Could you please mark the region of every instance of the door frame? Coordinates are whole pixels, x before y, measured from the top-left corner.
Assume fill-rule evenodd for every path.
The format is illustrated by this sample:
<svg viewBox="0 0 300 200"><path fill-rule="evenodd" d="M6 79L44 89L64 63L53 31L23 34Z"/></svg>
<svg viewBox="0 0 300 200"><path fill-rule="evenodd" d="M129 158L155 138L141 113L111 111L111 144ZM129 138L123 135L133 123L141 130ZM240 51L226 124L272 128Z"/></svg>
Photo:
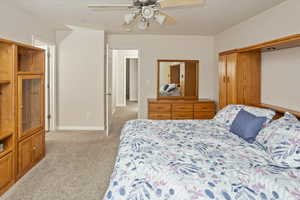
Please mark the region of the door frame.
<svg viewBox="0 0 300 200"><path fill-rule="evenodd" d="M113 119L112 99L113 87L113 49L111 49L108 43L107 43L105 47L105 60L104 65L105 63L104 72L104 112L105 110L104 117L104 127L107 136L109 136L109 134L111 127ZM111 87L109 92L108 90L108 81L110 75ZM109 65L110 53L111 55L111 66L109 66ZM110 97L110 105L109 105L108 101L109 95ZM109 76L109 67L111 67L110 71L111 73ZM109 109L107 108L110 106L111 108ZM109 113L109 110L111 111L110 115Z"/></svg>
<svg viewBox="0 0 300 200"><path fill-rule="evenodd" d="M138 85L139 83L138 92L138 118L141 118L141 109L140 109L142 97L141 96L141 79L141 75L142 69L141 71L142 55L142 49L138 48L120 48L111 46L111 49L114 50L118 51L130 50L136 50L138 53L137 60L138 58ZM126 64L126 61L127 58L124 58L123 62ZM126 76L126 69L125 71L124 74L125 78ZM126 89L126 85L124 87L125 91ZM125 96L125 103L126 101L126 94ZM126 79L124 79L125 83L126 84ZM125 67L125 70L127 65L124 65ZM113 61L114 62L115 62L114 58ZM132 57L127 57L130 58ZM113 73L115 73L114 71ZM113 84L115 84L114 82ZM115 98L114 96L113 98Z"/></svg>

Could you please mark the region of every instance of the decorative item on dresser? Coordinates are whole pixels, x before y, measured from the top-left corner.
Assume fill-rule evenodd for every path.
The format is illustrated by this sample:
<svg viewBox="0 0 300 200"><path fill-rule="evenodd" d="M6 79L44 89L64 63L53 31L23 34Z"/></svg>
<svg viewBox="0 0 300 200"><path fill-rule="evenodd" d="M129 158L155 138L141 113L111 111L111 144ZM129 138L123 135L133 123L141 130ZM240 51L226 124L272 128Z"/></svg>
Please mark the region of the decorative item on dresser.
<svg viewBox="0 0 300 200"><path fill-rule="evenodd" d="M44 76L45 54L44 50L34 47L7 40L0 39L0 126L0 143L3 144L3 151L0 151L0 195L3 193L40 160L45 156L45 140L44 117Z"/></svg>
<svg viewBox="0 0 300 200"><path fill-rule="evenodd" d="M154 99L148 99L148 118L155 120L168 120L172 119L175 120L198 119L211 119L215 116L216 110L216 106L215 102L207 99L191 100L175 100L169 99L171 100L162 99L164 100Z"/></svg>

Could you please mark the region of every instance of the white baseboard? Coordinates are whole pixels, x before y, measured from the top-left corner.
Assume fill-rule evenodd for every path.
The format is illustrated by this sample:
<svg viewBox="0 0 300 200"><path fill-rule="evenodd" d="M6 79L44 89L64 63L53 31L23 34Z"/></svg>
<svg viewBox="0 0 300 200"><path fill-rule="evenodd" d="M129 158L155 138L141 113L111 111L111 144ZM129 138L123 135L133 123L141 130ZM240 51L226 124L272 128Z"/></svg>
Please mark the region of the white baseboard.
<svg viewBox="0 0 300 200"><path fill-rule="evenodd" d="M126 104L117 104L116 107L126 107Z"/></svg>
<svg viewBox="0 0 300 200"><path fill-rule="evenodd" d="M106 129L103 127L91 127L75 126L61 126L56 129L58 130L74 130L78 131L76 130L81 131L103 131Z"/></svg>

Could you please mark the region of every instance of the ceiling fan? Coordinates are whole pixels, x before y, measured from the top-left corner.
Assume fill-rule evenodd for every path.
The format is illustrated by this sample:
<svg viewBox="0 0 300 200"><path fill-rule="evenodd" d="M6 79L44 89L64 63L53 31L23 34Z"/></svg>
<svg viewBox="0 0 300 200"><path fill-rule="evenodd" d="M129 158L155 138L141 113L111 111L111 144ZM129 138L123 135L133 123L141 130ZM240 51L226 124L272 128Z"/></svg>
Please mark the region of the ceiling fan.
<svg viewBox="0 0 300 200"><path fill-rule="evenodd" d="M137 25L138 28L142 30L146 30L150 25L151 22L155 21L161 25L168 24L176 24L176 19L172 17L161 11L161 9L176 7L189 6L200 5L204 4L204 0L133 0L133 4L89 4L88 7L91 8L111 8L124 9L128 9L132 12L125 15L124 19L125 21L124 25L127 31L131 31L133 27Z"/></svg>

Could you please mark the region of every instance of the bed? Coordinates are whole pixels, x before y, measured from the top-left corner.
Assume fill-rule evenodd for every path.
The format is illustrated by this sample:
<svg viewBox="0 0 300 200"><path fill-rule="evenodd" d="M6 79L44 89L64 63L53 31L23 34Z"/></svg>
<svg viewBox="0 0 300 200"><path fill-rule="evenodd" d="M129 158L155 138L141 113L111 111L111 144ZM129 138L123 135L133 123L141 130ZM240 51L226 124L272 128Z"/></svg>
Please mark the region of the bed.
<svg viewBox="0 0 300 200"><path fill-rule="evenodd" d="M279 166L275 163L270 154L266 152L263 146L258 143L249 143L229 131L227 125L219 120L208 120L161 121L145 120L136 120L127 122L122 131L119 151L109 186L105 195L104 200L191 200L213 199L238 200L250 199L255 200L273 200L277 199L288 200L300 199L300 169Z"/></svg>

